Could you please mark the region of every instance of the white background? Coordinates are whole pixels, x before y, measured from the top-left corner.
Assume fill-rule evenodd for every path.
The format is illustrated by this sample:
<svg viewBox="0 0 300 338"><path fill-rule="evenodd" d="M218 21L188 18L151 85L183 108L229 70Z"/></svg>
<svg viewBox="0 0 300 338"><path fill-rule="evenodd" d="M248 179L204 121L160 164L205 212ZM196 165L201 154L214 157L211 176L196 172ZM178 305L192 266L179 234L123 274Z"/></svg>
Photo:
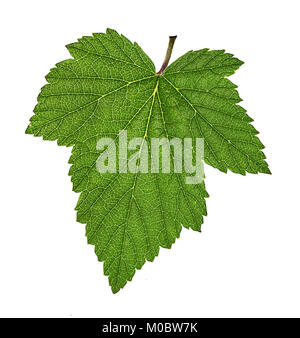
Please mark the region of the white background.
<svg viewBox="0 0 300 338"><path fill-rule="evenodd" d="M1 39L0 50L1 120L0 213L0 316L103 317L245 317L300 316L300 302L299 141L300 120L299 99L300 95L299 46L299 1L174 1L74 1L11 1L1 1L0 10ZM56 63L69 57L65 45L93 32L104 32L107 27L114 28L133 41L137 41L158 67L162 64L169 35L178 35L173 54L172 61L189 50L203 48L224 49L246 62L231 79L238 85L243 105L254 120L254 126L259 130L272 175L249 175L224 174L206 165L206 184L210 197L207 201L208 215L200 234L185 229L171 250L162 249L154 263L147 262L122 291L113 295L92 247L86 243L84 225L77 223L74 209L78 196L73 191L68 173L70 149L24 134L40 89L46 82L44 77Z"/></svg>

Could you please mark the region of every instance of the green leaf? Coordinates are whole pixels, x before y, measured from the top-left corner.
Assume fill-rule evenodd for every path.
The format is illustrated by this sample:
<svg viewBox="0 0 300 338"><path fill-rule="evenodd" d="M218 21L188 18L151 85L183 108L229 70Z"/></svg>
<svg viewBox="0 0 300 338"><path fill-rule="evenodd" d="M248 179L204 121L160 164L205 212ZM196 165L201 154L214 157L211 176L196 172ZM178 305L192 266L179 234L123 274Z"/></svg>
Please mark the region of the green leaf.
<svg viewBox="0 0 300 338"><path fill-rule="evenodd" d="M252 120L238 104L241 100L234 84L225 78L238 69L242 62L222 50L212 51L205 49L187 52L158 75L152 62L139 46L113 30L108 29L106 34L95 34L91 37L84 37L66 47L73 58L57 64L46 77L48 84L43 87L26 133L41 136L46 140L57 140L58 145L73 146L70 173L74 191L81 193L76 208L78 222L86 224L86 235L89 243L94 245L97 258L104 263L104 273L109 276L109 282L114 293L124 287L127 281L131 280L136 270L141 268L146 260L151 261L158 255L160 247L170 248L180 234L182 226L200 231L206 211L205 199L208 195L203 182L195 185L185 184L186 173L174 173L173 167L170 174L155 173L112 173L100 174L96 169L96 163L101 152L97 148L98 139L110 136L118 146L120 130L127 130L127 138L140 137L147 141L154 137L179 138L205 138L205 162L224 172L228 169L239 174L269 172L256 129L250 124Z"/></svg>

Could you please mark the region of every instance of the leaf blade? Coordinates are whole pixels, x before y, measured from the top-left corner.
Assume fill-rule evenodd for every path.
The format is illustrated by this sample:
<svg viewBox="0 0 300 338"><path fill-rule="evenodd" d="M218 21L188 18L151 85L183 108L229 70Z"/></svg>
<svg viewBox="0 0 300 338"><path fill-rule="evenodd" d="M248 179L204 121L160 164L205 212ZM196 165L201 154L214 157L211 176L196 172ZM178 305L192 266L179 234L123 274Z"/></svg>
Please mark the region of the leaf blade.
<svg viewBox="0 0 300 338"><path fill-rule="evenodd" d="M143 139L143 146L151 153L150 143L152 138L204 138L205 144L204 161L224 172L228 170L242 174L263 172L270 173L262 152L263 146L257 137L258 131L250 124L252 120L238 104L241 100L234 84L226 78L242 65L242 61L223 51L211 51L204 49L187 53L167 67L163 75L156 74L153 63L140 47L110 28L104 33L95 33L91 36L82 38L67 47L73 59L66 60L57 64L46 77L48 84L42 88L27 133L42 137L46 140L56 140L59 145L72 146L70 174L74 192L80 193L76 209L78 222L85 224L88 243L94 245L98 260L104 262L104 274L108 276L113 293L117 292L132 280L136 270L141 268L146 261L153 261L161 247L169 249L180 235L182 226L199 231L207 213L205 200L208 196L204 183L193 185L185 184L186 173L174 173L173 167L170 174L112 173L100 174L95 168L100 152L97 148L97 141L102 137L110 137L118 146L120 130L127 130L128 139L139 137Z"/></svg>

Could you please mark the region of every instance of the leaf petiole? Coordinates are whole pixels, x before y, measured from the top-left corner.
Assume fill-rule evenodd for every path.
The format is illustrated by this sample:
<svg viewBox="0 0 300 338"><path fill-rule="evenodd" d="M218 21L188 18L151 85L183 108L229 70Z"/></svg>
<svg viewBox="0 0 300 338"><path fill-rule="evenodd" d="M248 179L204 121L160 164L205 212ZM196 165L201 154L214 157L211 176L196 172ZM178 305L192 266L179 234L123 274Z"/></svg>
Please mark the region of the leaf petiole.
<svg viewBox="0 0 300 338"><path fill-rule="evenodd" d="M169 42L168 47L165 58L160 70L156 73L159 74L163 74L164 71L168 65L169 61L171 57L172 52L175 41L177 37L178 36L169 36Z"/></svg>

